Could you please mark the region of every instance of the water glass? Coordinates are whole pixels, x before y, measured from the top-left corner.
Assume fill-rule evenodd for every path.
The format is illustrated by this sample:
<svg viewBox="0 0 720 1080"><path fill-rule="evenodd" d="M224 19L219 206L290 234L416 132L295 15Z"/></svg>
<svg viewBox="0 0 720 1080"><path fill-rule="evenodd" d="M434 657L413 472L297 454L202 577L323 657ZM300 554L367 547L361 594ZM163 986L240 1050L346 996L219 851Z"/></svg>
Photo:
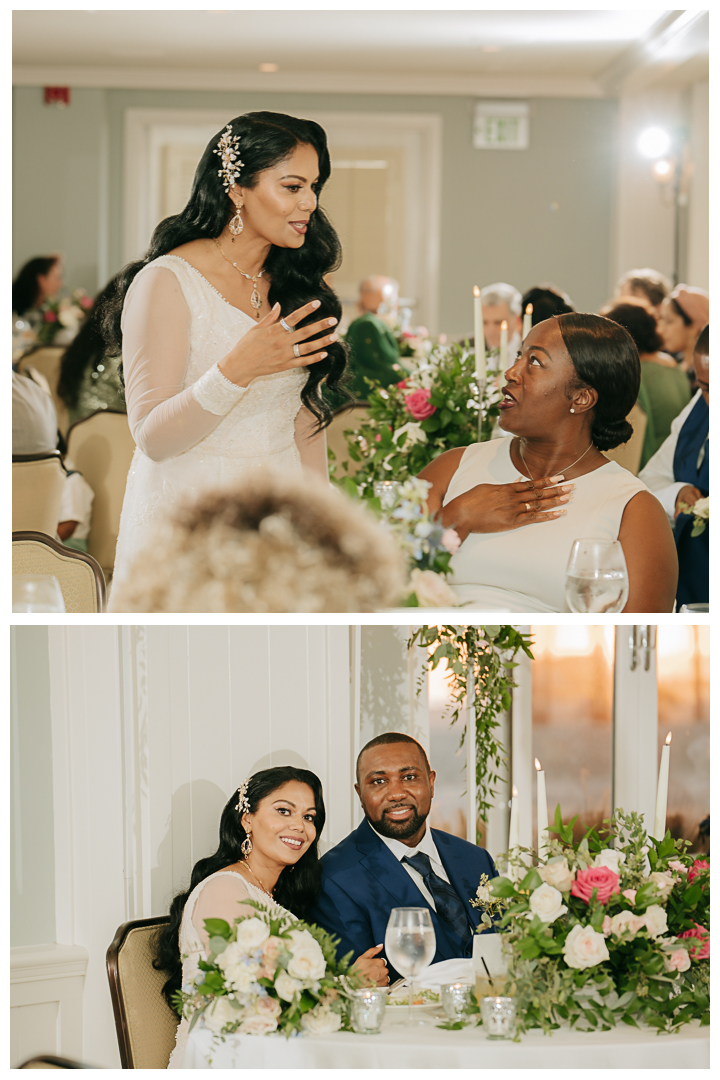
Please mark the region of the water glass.
<svg viewBox="0 0 720 1080"><path fill-rule="evenodd" d="M690 604L684 604L679 608L680 613L709 613L709 603L692 603Z"/></svg>
<svg viewBox="0 0 720 1080"><path fill-rule="evenodd" d="M380 502L381 509L383 513L389 512L395 505L397 501L399 491L401 484L397 481L376 481L373 485L373 491L374 495Z"/></svg>
<svg viewBox="0 0 720 1080"><path fill-rule="evenodd" d="M400 974L408 978L410 1001L406 1023L413 1025L422 1023L417 1017L417 1011L413 1001L415 996L413 980L429 966L435 954L436 946L435 934L430 912L426 907L392 908L385 936L385 952L389 962Z"/></svg>
<svg viewBox="0 0 720 1080"><path fill-rule="evenodd" d="M351 997L351 1020L353 1028L357 1033L370 1034L380 1033L387 1001L387 990L380 988L363 988L354 992Z"/></svg>
<svg viewBox="0 0 720 1080"><path fill-rule="evenodd" d="M622 546L619 542L606 539L584 538L574 541L567 566L565 598L569 610L576 613L614 613L622 611L627 601L629 588L628 573Z"/></svg>
<svg viewBox="0 0 720 1080"><path fill-rule="evenodd" d="M460 1020L469 1012L472 1005L472 988L468 985L460 983L441 985L441 1001L444 1012L450 1021Z"/></svg>
<svg viewBox="0 0 720 1080"><path fill-rule="evenodd" d="M57 577L50 575L12 575L12 613L44 612L65 613L66 609L61 589Z"/></svg>
<svg viewBox="0 0 720 1080"><path fill-rule="evenodd" d="M488 1039L509 1039L514 1036L516 1023L515 999L511 997L484 997L480 1003L482 1022Z"/></svg>

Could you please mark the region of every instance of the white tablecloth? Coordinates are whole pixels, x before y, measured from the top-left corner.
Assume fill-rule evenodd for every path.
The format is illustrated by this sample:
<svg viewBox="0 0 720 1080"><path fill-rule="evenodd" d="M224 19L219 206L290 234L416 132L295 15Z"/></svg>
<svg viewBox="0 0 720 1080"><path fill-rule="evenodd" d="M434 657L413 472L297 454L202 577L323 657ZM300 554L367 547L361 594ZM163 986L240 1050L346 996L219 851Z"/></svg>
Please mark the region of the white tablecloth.
<svg viewBox="0 0 720 1080"><path fill-rule="evenodd" d="M652 1031L623 1026L608 1032L588 1033L560 1029L547 1036L535 1030L523 1036L519 1043L487 1040L481 1028L466 1028L460 1031L403 1027L386 1019L381 1034L365 1036L342 1031L328 1036L305 1036L287 1040L283 1037L233 1035L216 1044L210 1031L197 1026L189 1036L183 1068L368 1069L528 1068L593 1069L709 1069L709 1028L692 1023L673 1036L661 1036Z"/></svg>

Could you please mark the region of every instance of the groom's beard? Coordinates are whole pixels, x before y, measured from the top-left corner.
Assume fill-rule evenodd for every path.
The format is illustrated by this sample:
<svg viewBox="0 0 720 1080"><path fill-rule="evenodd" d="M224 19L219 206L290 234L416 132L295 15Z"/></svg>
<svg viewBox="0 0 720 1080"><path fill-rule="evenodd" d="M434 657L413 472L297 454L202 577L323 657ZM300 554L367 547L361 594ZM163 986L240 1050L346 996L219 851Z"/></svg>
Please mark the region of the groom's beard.
<svg viewBox="0 0 720 1080"><path fill-rule="evenodd" d="M389 838L403 840L413 836L421 829L428 815L420 815L415 807L409 807L412 811L411 816L404 822L394 822L386 817L386 811L384 811L380 819L376 821L369 819L372 826L380 834Z"/></svg>

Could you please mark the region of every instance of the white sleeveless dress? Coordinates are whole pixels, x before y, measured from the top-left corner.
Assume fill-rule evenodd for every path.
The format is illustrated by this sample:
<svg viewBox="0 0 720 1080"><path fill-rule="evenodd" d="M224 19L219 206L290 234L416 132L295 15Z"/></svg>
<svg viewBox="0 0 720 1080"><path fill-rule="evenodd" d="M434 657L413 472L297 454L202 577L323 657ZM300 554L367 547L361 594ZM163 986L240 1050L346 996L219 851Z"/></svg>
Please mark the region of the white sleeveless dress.
<svg viewBox="0 0 720 1080"><path fill-rule="evenodd" d="M156 519L182 500L241 479L250 469L269 466L285 473L302 471L293 430L307 373L303 367L255 378L246 389L233 384L220 373L217 364L256 321L226 301L195 268L178 256L164 255L140 270L127 292L122 315L124 373L129 423L136 447L128 477L121 518L114 573L115 586L125 578L136 555L152 542Z"/></svg>
<svg viewBox="0 0 720 1080"><path fill-rule="evenodd" d="M205 918L224 918L230 923L240 915L253 915L258 913L254 909L238 907L246 900L254 900L293 918L292 914L273 902L264 892L235 872L230 870L216 872L205 879L190 893L184 908L179 933L179 947L182 960L182 981L184 987L193 981L199 970L198 963L206 954L199 931ZM176 1043L167 1068L181 1068L188 1035L189 1021L183 1018L177 1028Z"/></svg>
<svg viewBox="0 0 720 1080"><path fill-rule="evenodd" d="M565 577L568 558L574 540L583 537L617 539L625 506L639 492L648 490L640 480L615 462L610 461L605 465L572 481L575 485L573 499L567 504L567 515L544 522L533 523L514 530L484 534L470 533L452 560L453 573L450 582L461 603L468 603L466 610L480 610L488 612L565 612ZM479 484L506 484L528 480L513 465L510 455L512 436L468 446L445 494L444 505Z"/></svg>

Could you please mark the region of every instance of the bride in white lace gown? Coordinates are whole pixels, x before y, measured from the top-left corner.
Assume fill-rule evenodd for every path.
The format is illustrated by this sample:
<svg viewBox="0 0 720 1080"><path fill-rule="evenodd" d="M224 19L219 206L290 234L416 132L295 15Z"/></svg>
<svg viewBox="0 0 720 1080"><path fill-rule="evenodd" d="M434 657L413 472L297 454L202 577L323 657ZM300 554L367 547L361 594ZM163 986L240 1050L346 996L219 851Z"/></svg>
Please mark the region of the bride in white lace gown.
<svg viewBox="0 0 720 1080"><path fill-rule="evenodd" d="M134 559L153 542L155 521L181 500L242 479L250 469L269 466L286 474L306 468L328 478L324 428L331 415L319 388L324 379L332 390L340 386L346 355L336 330L342 306L324 278L340 260L340 242L318 204L318 196L331 171L325 136L318 124L275 113L249 113L235 119L209 143L199 164L187 207L157 227L147 256L122 272L117 297L108 305L105 324L110 352L121 347L130 428L136 443L125 494L114 571L115 585L129 574Z"/></svg>
<svg viewBox="0 0 720 1080"><path fill-rule="evenodd" d="M288 766L263 770L244 781L225 806L221 817L218 851L193 867L190 890L175 897L170 908L170 923L158 938L156 966L169 974L164 992L169 1001L175 991L192 982L198 971L198 961L208 952L208 938L203 924L207 918L223 918L231 925L236 918L257 913L247 902L252 900L302 918L318 895L321 875L317 846L326 817L320 780L310 771ZM364 981L387 985L388 975L384 961L374 958L380 947L368 951L355 961L355 969ZM184 1018L179 1025L168 1068L181 1068L190 1024Z"/></svg>

